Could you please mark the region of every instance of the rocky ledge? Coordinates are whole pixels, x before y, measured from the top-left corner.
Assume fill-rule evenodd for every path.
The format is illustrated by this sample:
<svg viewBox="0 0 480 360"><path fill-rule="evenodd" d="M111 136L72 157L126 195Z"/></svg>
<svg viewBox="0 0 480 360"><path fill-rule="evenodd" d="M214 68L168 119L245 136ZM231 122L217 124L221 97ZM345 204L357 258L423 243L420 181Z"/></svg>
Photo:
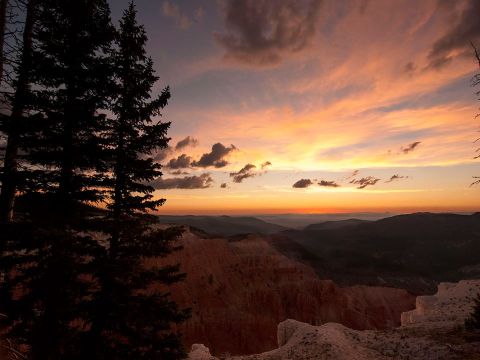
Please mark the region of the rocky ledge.
<svg viewBox="0 0 480 360"><path fill-rule="evenodd" d="M473 300L480 291L480 280L470 280L457 283L441 283L435 295L418 297L415 310L403 313L401 317L402 326L391 330L371 330L357 331L336 323L327 323L320 326L315 326L293 320L287 320L280 323L277 330L278 348L261 354L234 357L222 356L221 359L242 360L303 360L312 359L359 360L410 359L427 360L480 359L480 336L465 332L462 325L473 307ZM193 345L189 360L217 360L204 345Z"/></svg>

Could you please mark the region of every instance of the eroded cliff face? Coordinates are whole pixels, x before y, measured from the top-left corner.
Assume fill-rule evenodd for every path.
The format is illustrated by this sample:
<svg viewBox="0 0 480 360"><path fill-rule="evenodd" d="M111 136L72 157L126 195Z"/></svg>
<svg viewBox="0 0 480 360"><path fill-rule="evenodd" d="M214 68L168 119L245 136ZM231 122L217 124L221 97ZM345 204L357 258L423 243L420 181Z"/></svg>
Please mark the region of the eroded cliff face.
<svg viewBox="0 0 480 360"><path fill-rule="evenodd" d="M371 360L390 359L463 360L480 358L480 336L476 333L468 333L463 327L465 320L473 311L474 299L480 292L480 280L466 280L456 283L441 283L436 294L432 296L417 296L416 309L401 314L402 326L389 331L355 331L338 324L330 323L317 327L291 320L280 323L278 327L278 349L261 354L251 356L231 358L231 360L265 360L346 359Z"/></svg>
<svg viewBox="0 0 480 360"><path fill-rule="evenodd" d="M264 353L246 356L225 357L224 360L323 360L383 360L387 359L424 360L463 360L480 358L480 334L466 331L462 325L473 309L474 299L480 291L480 280L470 280L457 283L441 283L435 296L418 296L416 309L402 314L402 326L394 329L386 330L353 330L337 323L329 323L319 326L315 326L290 319L281 322L278 326L278 348ZM189 356L188 360L217 360L204 345L195 344Z"/></svg>
<svg viewBox="0 0 480 360"><path fill-rule="evenodd" d="M253 235L232 241L222 238L206 238L187 231L181 241L184 248L161 262L180 263L187 277L184 282L174 285L171 290L173 299L181 306L192 308L192 317L181 328L187 348L196 343L206 344L214 355L227 354L248 354L274 349L277 345L277 324L289 318L315 325L331 322L338 322L354 329L383 329L400 325L400 313L414 308L415 298L404 290L388 288L359 286L340 288L331 281L320 280L312 269L303 264L287 258L275 250L269 243L270 238Z"/></svg>

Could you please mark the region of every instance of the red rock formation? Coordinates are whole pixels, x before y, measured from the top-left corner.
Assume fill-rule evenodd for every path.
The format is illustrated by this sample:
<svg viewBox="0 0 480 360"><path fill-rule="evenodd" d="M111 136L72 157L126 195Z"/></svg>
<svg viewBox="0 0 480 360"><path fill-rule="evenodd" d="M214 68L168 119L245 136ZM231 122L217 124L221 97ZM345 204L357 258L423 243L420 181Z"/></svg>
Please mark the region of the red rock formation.
<svg viewBox="0 0 480 360"><path fill-rule="evenodd" d="M414 308L415 298L406 291L398 289L360 286L340 288L331 281L319 280L314 271L307 266L287 258L276 251L269 243L267 238L253 236L235 242L220 238L206 239L187 232L182 239L184 249L165 260L171 263L180 263L187 276L186 281L175 285L171 290L173 299L182 306L192 308L192 318L180 327L187 349L194 343L202 343L209 347L213 354L246 354L260 352L275 348L277 344L276 335L278 323L289 318L316 325L328 322L338 322L355 329L386 328L399 325L401 312Z"/></svg>

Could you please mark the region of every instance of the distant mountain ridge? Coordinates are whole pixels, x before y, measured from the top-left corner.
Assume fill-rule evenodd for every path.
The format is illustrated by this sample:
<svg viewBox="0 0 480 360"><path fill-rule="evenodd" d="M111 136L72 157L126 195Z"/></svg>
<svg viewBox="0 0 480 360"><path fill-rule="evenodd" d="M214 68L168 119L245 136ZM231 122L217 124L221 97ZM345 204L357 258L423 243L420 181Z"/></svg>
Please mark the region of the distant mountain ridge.
<svg viewBox="0 0 480 360"><path fill-rule="evenodd" d="M323 224L308 227L303 230L286 230L282 234L302 247L309 255L307 262L315 267L321 277L330 278L341 283L383 284L406 288L417 293L434 290L438 281L457 281L461 279L480 278L480 214L466 215L453 214L415 213L395 216L371 222L363 222L341 227L330 227ZM287 240L283 240L283 246L288 252Z"/></svg>
<svg viewBox="0 0 480 360"><path fill-rule="evenodd" d="M335 229L342 228L342 227L358 225L364 223L370 222L369 220L353 219L345 219L347 220L327 221L315 224L307 225L309 226L305 227L304 231L313 231L318 230Z"/></svg>
<svg viewBox="0 0 480 360"><path fill-rule="evenodd" d="M232 236L237 235L242 235L250 233L267 235L277 233L291 229L303 229L307 227L320 228L337 228L350 225L355 225L362 222L373 221L392 215L388 213L350 213L346 214L340 213L338 214L289 214L271 215L237 216L220 215L216 216L210 215L158 215L159 223L167 223L191 226L212 235Z"/></svg>
<svg viewBox="0 0 480 360"><path fill-rule="evenodd" d="M187 225L201 230L212 235L231 236L243 234L274 234L288 229L289 228L279 225L269 223L254 217L242 217L220 216L200 216L188 215L184 216L166 215L160 215L158 218L160 223L167 224L172 224Z"/></svg>
<svg viewBox="0 0 480 360"><path fill-rule="evenodd" d="M257 218L270 223L277 224L291 228L302 229L309 225L327 222L332 222L343 221L349 219L355 219L373 221L397 215L396 213L382 212L356 212L352 213L328 213L306 214L276 214L252 215Z"/></svg>

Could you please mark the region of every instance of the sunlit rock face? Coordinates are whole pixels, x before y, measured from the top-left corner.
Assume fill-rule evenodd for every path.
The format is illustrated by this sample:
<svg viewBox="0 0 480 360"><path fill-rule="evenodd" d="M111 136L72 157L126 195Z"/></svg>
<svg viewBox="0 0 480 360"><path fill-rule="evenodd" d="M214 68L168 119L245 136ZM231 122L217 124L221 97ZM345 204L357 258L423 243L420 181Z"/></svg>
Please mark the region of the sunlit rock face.
<svg viewBox="0 0 480 360"><path fill-rule="evenodd" d="M394 329L382 330L354 330L337 323L331 323L315 326L290 319L280 322L277 330L278 348L267 352L247 356L225 357L230 360L303 360L307 359L326 360L383 360L387 359L424 360L480 359L480 337L472 333L468 333L460 326L471 311L474 303L474 298L480 290L480 280L440 284L436 296L418 297L416 310L402 314L402 326ZM209 359L217 359L208 353Z"/></svg>
<svg viewBox="0 0 480 360"><path fill-rule="evenodd" d="M415 326L430 327L434 326L451 327L462 325L467 317L472 313L474 302L472 301L480 292L480 280L465 280L457 283L443 283L439 284L437 294L430 296L420 296L416 298L416 305L414 310L402 313L401 320L402 326Z"/></svg>
<svg viewBox="0 0 480 360"><path fill-rule="evenodd" d="M275 348L277 344L277 324L289 318L318 326L328 322L337 322L355 329L383 329L400 325L400 313L414 308L414 297L404 290L388 288L359 286L342 288L327 280L320 280L312 269L280 254L270 244L270 238L252 235L231 240L223 238L210 238L186 232L181 241L184 248L165 261L172 263L180 263L187 276L186 281L174 285L171 290L173 298L182 306L192 308L192 318L178 329L183 333L187 348L196 343L204 343L214 355L257 353Z"/></svg>

